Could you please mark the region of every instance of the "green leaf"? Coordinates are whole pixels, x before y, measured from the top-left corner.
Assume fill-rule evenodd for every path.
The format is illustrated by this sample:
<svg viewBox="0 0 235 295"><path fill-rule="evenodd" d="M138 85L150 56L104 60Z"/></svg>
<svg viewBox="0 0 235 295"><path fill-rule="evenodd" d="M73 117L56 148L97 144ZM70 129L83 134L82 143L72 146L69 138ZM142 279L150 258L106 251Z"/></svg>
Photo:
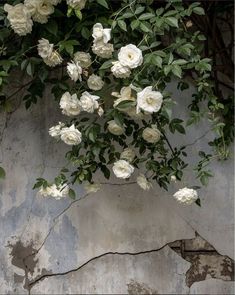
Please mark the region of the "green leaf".
<svg viewBox="0 0 235 295"><path fill-rule="evenodd" d="M137 20L133 20L131 23L131 28L133 31L139 26L140 22L138 19Z"/></svg>
<svg viewBox="0 0 235 295"><path fill-rule="evenodd" d="M5 172L5 171L1 166L0 169L0 179L4 179L6 175Z"/></svg>
<svg viewBox="0 0 235 295"><path fill-rule="evenodd" d="M141 22L140 27L140 28L142 31L147 33L152 31L151 25L147 22L145 21L143 22Z"/></svg>
<svg viewBox="0 0 235 295"><path fill-rule="evenodd" d="M131 106L135 106L136 104L134 101L130 100L124 100L126 101L122 101L115 107L121 109L125 109L131 107Z"/></svg>
<svg viewBox="0 0 235 295"><path fill-rule="evenodd" d="M109 9L109 8L108 4L106 0L97 0L97 4L98 3L102 6L108 9Z"/></svg>
<svg viewBox="0 0 235 295"><path fill-rule="evenodd" d="M146 13L144 14L143 14L139 16L139 20L147 20L152 18L156 16L155 15L151 13Z"/></svg>
<svg viewBox="0 0 235 295"><path fill-rule="evenodd" d="M173 17L167 17L165 20L165 22L169 25L173 27L177 27L178 29L178 19Z"/></svg>
<svg viewBox="0 0 235 295"><path fill-rule="evenodd" d="M75 12L75 14L79 20L82 20L82 14L80 10L81 9L76 9Z"/></svg>
<svg viewBox="0 0 235 295"><path fill-rule="evenodd" d="M105 61L101 66L99 69L102 70L110 68L112 65L113 60L107 60L109 61Z"/></svg>
<svg viewBox="0 0 235 295"><path fill-rule="evenodd" d="M180 78L182 77L182 68L181 70L180 66L176 65L172 65L172 70L173 74Z"/></svg>
<svg viewBox="0 0 235 295"><path fill-rule="evenodd" d="M205 11L204 10L202 7L194 7L193 10L194 13L200 15L205 15Z"/></svg>
<svg viewBox="0 0 235 295"><path fill-rule="evenodd" d="M58 25L56 21L52 20L50 20L45 27L47 31L54 35L57 35L58 31Z"/></svg>
<svg viewBox="0 0 235 295"><path fill-rule="evenodd" d="M145 7L144 6L140 6L138 7L137 7L134 13L136 15L140 14L141 13L145 10Z"/></svg>
<svg viewBox="0 0 235 295"><path fill-rule="evenodd" d="M119 27L123 30L126 31L127 31L127 27L125 21L123 20L118 20L118 22L117 22Z"/></svg>
<svg viewBox="0 0 235 295"><path fill-rule="evenodd" d="M100 168L104 175L106 179L109 179L110 177L110 172L108 168L104 165L101 165Z"/></svg>
<svg viewBox="0 0 235 295"><path fill-rule="evenodd" d="M74 190L70 188L69 191L69 197L74 200L76 199L76 194Z"/></svg>
<svg viewBox="0 0 235 295"><path fill-rule="evenodd" d="M153 55L151 59L154 65L159 66L157 67L162 68L162 58L160 57L161 56Z"/></svg>

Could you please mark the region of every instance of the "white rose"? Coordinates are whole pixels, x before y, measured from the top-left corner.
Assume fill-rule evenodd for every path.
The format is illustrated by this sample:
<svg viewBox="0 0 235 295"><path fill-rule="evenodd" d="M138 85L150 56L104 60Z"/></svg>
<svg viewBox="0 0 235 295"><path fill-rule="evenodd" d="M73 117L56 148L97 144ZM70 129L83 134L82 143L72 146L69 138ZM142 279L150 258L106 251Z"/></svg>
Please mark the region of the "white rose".
<svg viewBox="0 0 235 295"><path fill-rule="evenodd" d="M177 179L175 175L172 175L170 179L171 181L176 183L177 181Z"/></svg>
<svg viewBox="0 0 235 295"><path fill-rule="evenodd" d="M73 8L75 8L80 10L84 8L87 0L67 0L67 4Z"/></svg>
<svg viewBox="0 0 235 295"><path fill-rule="evenodd" d="M111 68L111 70L113 74L116 78L128 78L130 76L131 72L130 68L126 66L124 66L118 61L112 62L113 66Z"/></svg>
<svg viewBox="0 0 235 295"><path fill-rule="evenodd" d="M115 162L113 168L112 168L114 173L117 178L121 178L124 179L129 178L134 171L134 167L125 160L117 160L119 161Z"/></svg>
<svg viewBox="0 0 235 295"><path fill-rule="evenodd" d="M82 134L81 133L79 130L75 128L74 124L69 127L66 127L62 128L61 133L61 140L65 142L66 144L71 145L79 145L77 144L81 143L82 138Z"/></svg>
<svg viewBox="0 0 235 295"><path fill-rule="evenodd" d="M47 65L51 67L55 67L57 65L61 64L63 60L62 59L62 58L58 52L54 50L53 50L51 54L47 57L42 60L47 64Z"/></svg>
<svg viewBox="0 0 235 295"><path fill-rule="evenodd" d="M88 92L86 91L84 92L83 92L81 97L80 99L80 103L83 110L89 113L93 113L94 111L95 110L99 108L99 105L97 101L100 97L98 96L92 95Z"/></svg>
<svg viewBox="0 0 235 295"><path fill-rule="evenodd" d="M30 13L34 21L43 24L47 22L49 17L54 11L54 7L50 0L25 0L24 2L25 6Z"/></svg>
<svg viewBox="0 0 235 295"><path fill-rule="evenodd" d="M88 67L92 64L91 55L89 53L83 52L77 52L75 53L73 58L75 62L79 63L79 65L83 68L90 68Z"/></svg>
<svg viewBox="0 0 235 295"><path fill-rule="evenodd" d="M56 6L57 5L62 1L60 0L50 0L52 5Z"/></svg>
<svg viewBox="0 0 235 295"><path fill-rule="evenodd" d="M118 59L120 63L124 66L126 66L132 69L137 67L141 65L143 62L143 60L142 51L132 44L130 44L123 47L121 47L120 51L118 54Z"/></svg>
<svg viewBox="0 0 235 295"><path fill-rule="evenodd" d="M189 205L193 203L198 199L198 195L196 190L185 187L185 188L179 190L173 195L175 199L181 203L187 204Z"/></svg>
<svg viewBox="0 0 235 295"><path fill-rule="evenodd" d="M105 58L111 58L113 53L114 49L112 44L108 43L106 44L102 42L104 41L98 41L93 44L92 49L93 53L100 57Z"/></svg>
<svg viewBox="0 0 235 295"><path fill-rule="evenodd" d="M112 120L108 122L108 127L107 127L109 132L115 135L122 135L124 133L124 129L115 122L115 120Z"/></svg>
<svg viewBox="0 0 235 295"><path fill-rule="evenodd" d="M67 197L68 193L69 193L69 189L68 185L61 185L57 187L56 184L52 184L52 185L45 188L41 187L40 191L39 189L39 194L44 197L50 196L53 197L58 200L59 199L66 197Z"/></svg>
<svg viewBox="0 0 235 295"><path fill-rule="evenodd" d="M124 149L120 156L120 159L127 160L128 162L132 162L134 159L136 155L134 150L130 148L125 148L127 149Z"/></svg>
<svg viewBox="0 0 235 295"><path fill-rule="evenodd" d="M142 136L144 140L150 143L155 143L159 141L161 136L161 132L157 129L156 125L151 125L151 129L150 127L145 128L143 131Z"/></svg>
<svg viewBox="0 0 235 295"><path fill-rule="evenodd" d="M142 189L147 191L148 190L152 187L152 185L146 178L143 174L140 174L137 178L137 183Z"/></svg>
<svg viewBox="0 0 235 295"><path fill-rule="evenodd" d="M82 81L81 75L82 73L82 67L76 62L72 61L67 64L67 72L71 79L72 80L75 82L78 80Z"/></svg>
<svg viewBox="0 0 235 295"><path fill-rule="evenodd" d="M51 55L53 50L53 44L50 44L48 40L43 38L39 40L38 43L37 47L39 56L40 56L44 59Z"/></svg>
<svg viewBox="0 0 235 295"><path fill-rule="evenodd" d="M161 93L158 91L154 91L152 90L152 86L145 87L142 91L137 93L137 113L141 110L151 113L158 112L160 109L163 101L163 97Z"/></svg>
<svg viewBox="0 0 235 295"><path fill-rule="evenodd" d="M133 101L137 100L132 96L132 90L130 86L126 86L128 87L122 87L120 93L120 94L113 92L112 95L117 97L119 98L115 100L113 106L116 107L117 107L120 102L132 100ZM126 109L123 111L127 111L127 109Z"/></svg>
<svg viewBox="0 0 235 295"><path fill-rule="evenodd" d="M111 29L103 29L103 28L102 24L98 23L96 23L93 27L93 31L92 36L94 39L95 44L97 41L101 41L106 44L111 38Z"/></svg>
<svg viewBox="0 0 235 295"><path fill-rule="evenodd" d="M98 112L97 112L100 117L104 114L104 111L102 107L99 107L98 110Z"/></svg>
<svg viewBox="0 0 235 295"><path fill-rule="evenodd" d="M101 77L98 76L94 74L93 74L88 78L87 83L88 87L92 90L96 91L100 90L104 86L104 82Z"/></svg>
<svg viewBox="0 0 235 295"><path fill-rule="evenodd" d="M79 114L82 110L80 102L77 97L77 94L70 95L70 93L69 92L65 92L62 96L60 102L60 108L62 109L62 113L68 116L75 116Z"/></svg>
<svg viewBox="0 0 235 295"><path fill-rule="evenodd" d="M21 36L24 36L32 31L33 22L32 22L30 13L28 11L25 6L21 3L14 6L7 4L4 5L4 10L8 13L7 18L9 21L11 26L15 33Z"/></svg>
<svg viewBox="0 0 235 295"><path fill-rule="evenodd" d="M59 139L60 138L61 130L65 125L64 123L59 122L59 124L51 127L49 130L49 135L57 139Z"/></svg>
<svg viewBox="0 0 235 295"><path fill-rule="evenodd" d="M94 184L87 183L85 185L84 183L84 188L87 193L94 193L100 190L101 186L101 184L96 183L98 184L92 183Z"/></svg>

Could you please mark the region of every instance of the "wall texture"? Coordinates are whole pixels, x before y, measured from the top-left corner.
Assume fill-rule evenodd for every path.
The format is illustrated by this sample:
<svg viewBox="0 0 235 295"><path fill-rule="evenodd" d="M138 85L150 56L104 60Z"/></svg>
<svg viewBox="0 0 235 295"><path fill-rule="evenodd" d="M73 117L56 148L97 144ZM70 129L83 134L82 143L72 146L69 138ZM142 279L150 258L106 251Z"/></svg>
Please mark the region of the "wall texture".
<svg viewBox="0 0 235 295"><path fill-rule="evenodd" d="M156 186L148 193L142 191L134 184L122 184L113 178L108 184L104 184L99 192L86 196L82 188L77 189L79 200L73 201L68 199L57 201L51 198L41 198L32 188L37 176L42 176L49 179L53 179L59 168L63 166L63 157L66 147L63 143L56 143L47 133L48 128L63 118L49 91L43 99L29 111L24 110L24 106L18 107L11 115L0 114L0 161L7 174L6 180L0 182L0 216L1 220L0 235L0 293L31 294L117 293L128 294L234 294L233 283L234 278L233 265L234 246L233 233L234 208L233 199L233 159L223 162L214 162L211 167L215 175L208 186L200 191L202 207L194 205L187 207L177 204L171 196L173 192L184 185L196 185L190 166L183 183L172 184L167 193ZM209 150L207 143L211 136L206 123L202 122L199 126L192 127L187 136L171 136L170 140L176 144L189 143L187 150L191 164L196 160L196 151L203 148ZM180 114L183 119L187 117L186 108L191 96L191 89L180 94L176 89L176 84L172 84L170 89L178 103L174 111ZM102 181L101 176L97 174L97 179Z"/></svg>

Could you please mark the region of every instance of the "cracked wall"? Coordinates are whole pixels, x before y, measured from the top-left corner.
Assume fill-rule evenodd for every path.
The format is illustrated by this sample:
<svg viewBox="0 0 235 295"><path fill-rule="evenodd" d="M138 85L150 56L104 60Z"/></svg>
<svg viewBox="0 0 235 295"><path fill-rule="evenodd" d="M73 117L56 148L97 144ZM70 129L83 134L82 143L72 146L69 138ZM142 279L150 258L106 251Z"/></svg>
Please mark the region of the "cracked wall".
<svg viewBox="0 0 235 295"><path fill-rule="evenodd" d="M172 184L167 193L156 186L149 192L143 192L135 184L123 185L104 184L99 192L86 196L82 188L76 189L80 199L75 201L44 199L31 190L36 177L52 178L56 175L58 168L63 166L63 157L67 147L62 143L55 143L47 132L48 128L63 118L49 93L45 93L45 98L29 111L25 111L24 106L17 109L8 117L0 115L1 162L7 173L6 181L0 183L0 216L1 220L0 235L0 257L1 261L0 276L0 293L31 294L47 293L51 294L94 293L158 294L234 294L233 283L234 278L233 265L233 221L234 217L233 202L233 161L221 162L213 162L212 169L215 175L208 186L200 191L202 207L193 206L187 207L177 204L171 197L172 193L180 187L180 183ZM205 122L201 122L200 126L190 127L187 137L170 136L171 141L179 144L192 143L187 149L189 156L199 149L209 149L207 143L212 137ZM178 104L173 112L180 113L181 118L186 118L186 106L192 93L190 89L180 94L176 89L176 85L172 84L171 89ZM184 180L184 185L192 183L193 175L189 168ZM118 184L117 179L112 179L111 183ZM104 181L98 174L96 179ZM188 157L193 162L196 157Z"/></svg>

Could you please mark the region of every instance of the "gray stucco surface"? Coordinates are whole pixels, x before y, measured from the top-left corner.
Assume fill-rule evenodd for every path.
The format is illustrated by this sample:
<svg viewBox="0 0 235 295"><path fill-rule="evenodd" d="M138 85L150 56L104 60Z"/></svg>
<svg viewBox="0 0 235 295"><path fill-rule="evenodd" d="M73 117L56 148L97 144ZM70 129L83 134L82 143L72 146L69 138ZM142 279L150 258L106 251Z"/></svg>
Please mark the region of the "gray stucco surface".
<svg viewBox="0 0 235 295"><path fill-rule="evenodd" d="M233 159L224 162L214 161L211 167L215 175L207 187L200 190L202 208L195 205L186 207L176 203L172 196L173 192L186 185L197 185L190 166L182 183L171 184L168 193L156 186L149 192L144 192L135 184L120 184L113 176L109 184L104 184L99 192L84 197L85 193L82 188L77 188L77 194L81 199L74 202L68 199L57 201L51 198L43 198L31 189L36 178L41 176L52 180L64 163L64 154L67 148L63 143L56 143L47 133L48 128L64 118L60 114L58 107L48 92L43 99L28 112L22 106L9 116L0 114L0 134L1 141L0 159L7 175L6 179L0 183L0 216L1 220L0 235L0 293L28 294L29 290L33 294L46 293L50 294L97 293L162 294L233 294L233 284L230 277L226 278L224 274L217 278L206 277L188 287L186 280L186 276L191 264L187 259L176 253L168 244L175 241L193 239L196 232L214 248L218 253L232 259L234 254L233 225L234 216L233 183ZM195 151L208 148L207 143L212 136L206 123L202 122L199 126L190 127L187 136L171 135L170 140L176 144L190 144L187 149L191 164L196 160ZM172 83L171 90L178 103L174 110L183 119L187 118L186 105L190 100L192 89L180 94ZM103 182L108 182L98 175L97 179ZM206 257L203 263L207 264Z"/></svg>

